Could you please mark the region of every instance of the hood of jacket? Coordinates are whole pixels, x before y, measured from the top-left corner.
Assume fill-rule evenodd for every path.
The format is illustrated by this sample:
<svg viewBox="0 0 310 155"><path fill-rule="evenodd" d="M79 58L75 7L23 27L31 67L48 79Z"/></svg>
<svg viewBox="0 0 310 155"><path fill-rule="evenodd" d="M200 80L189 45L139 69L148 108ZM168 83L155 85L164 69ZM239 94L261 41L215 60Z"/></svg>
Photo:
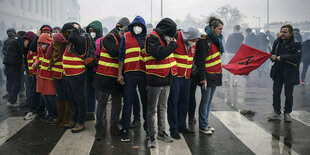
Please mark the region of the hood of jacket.
<svg viewBox="0 0 310 155"><path fill-rule="evenodd" d="M29 40L29 42L33 42L32 41L36 36L36 34L30 31L29 31L25 33L22 38L25 39Z"/></svg>
<svg viewBox="0 0 310 155"><path fill-rule="evenodd" d="M16 34L16 30L13 28L9 28L6 32L9 38L14 37Z"/></svg>
<svg viewBox="0 0 310 155"><path fill-rule="evenodd" d="M133 27L137 25L142 25L142 27L143 29L141 34L138 35L145 36L146 36L146 24L144 19L140 16L136 16L135 18L128 27L128 29L134 36L135 34L133 30Z"/></svg>
<svg viewBox="0 0 310 155"><path fill-rule="evenodd" d="M50 36L50 35L46 33L42 33L44 34L41 34L38 40L38 44L39 43L51 44L53 40Z"/></svg>
<svg viewBox="0 0 310 155"><path fill-rule="evenodd" d="M67 41L63 35L62 33L57 33L53 35L54 42L55 41L62 43L66 43Z"/></svg>
<svg viewBox="0 0 310 155"><path fill-rule="evenodd" d="M181 31L182 35L182 39L185 41L191 40L195 39L200 38L201 35L199 30L198 29L193 27L190 27L185 30Z"/></svg>
<svg viewBox="0 0 310 155"><path fill-rule="evenodd" d="M165 18L163 19L159 22L154 30L161 36L166 35L172 37L174 37L176 33L177 27L176 29L177 25L176 24L172 19L168 18Z"/></svg>
<svg viewBox="0 0 310 155"><path fill-rule="evenodd" d="M102 37L103 33L102 27L102 23L100 21L96 20L94 21L89 24L88 25L86 28L86 32L89 33L89 29L92 28L94 29L96 33L96 37L93 39L96 40L98 38Z"/></svg>

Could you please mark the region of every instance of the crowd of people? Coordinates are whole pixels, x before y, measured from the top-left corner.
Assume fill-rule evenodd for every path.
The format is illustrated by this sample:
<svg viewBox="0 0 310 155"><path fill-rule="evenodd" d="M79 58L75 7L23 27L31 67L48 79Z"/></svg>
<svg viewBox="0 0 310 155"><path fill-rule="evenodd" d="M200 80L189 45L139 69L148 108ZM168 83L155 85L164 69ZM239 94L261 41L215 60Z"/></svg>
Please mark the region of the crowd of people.
<svg viewBox="0 0 310 155"><path fill-rule="evenodd" d="M208 120L211 102L217 86L222 86L222 62L221 58L225 48L232 58L243 42L251 46L267 52L269 50L274 55L270 58L276 62L273 72L274 85L274 105L275 111L269 119L278 119L280 103L279 99L283 82L285 84L288 102L284 113L289 114L292 109L292 96L293 86L300 82L294 77L288 79L281 74L276 73L288 72L283 68L291 68L284 61L289 61L299 66L300 48L291 35L285 36L284 34L293 34L291 27L285 26L281 28L281 36L276 39L272 38L270 34L261 32L256 36L250 28L246 30L247 34L245 38L240 32L240 26L235 26L235 31L227 40L226 46L223 45L223 38L222 31L225 24L219 19L211 16L202 34L195 26L178 30L175 22L169 18L162 19L153 30L152 24L147 24L141 16L137 16L131 23L127 17L121 18L110 32L103 34L102 22L95 20L83 29L77 22L71 22L64 24L62 28L43 25L36 34L30 31L18 33L12 28L7 30L8 38L4 43L3 51L5 70L7 81L6 89L8 93L6 105L13 108L21 105L17 103L18 94L23 84L23 78L26 82L26 94L25 105L30 109L24 120L33 119L37 117L51 125L71 129L72 133L77 133L85 129L85 121L95 120L96 140L101 140L105 133L103 129L107 127L107 105L111 101L110 132L115 135L121 135L121 141L125 142L130 141L128 130L141 126L140 107L142 108L143 127L146 133L147 146L152 148L157 146L157 139L170 143L181 138L180 134L195 134L187 126L186 117L190 126L197 123L195 116L196 106L195 94L197 86L201 87L201 98L198 117L199 131L210 136L215 130L210 124ZM286 39L290 39L290 46L282 46ZM258 38L264 42L264 46L256 45ZM166 133L166 120L168 120L170 134ZM303 43L309 48L309 39ZM291 58L292 51L296 59ZM269 41L275 40L276 45ZM154 123L157 115L157 125ZM22 78L25 71L27 76ZM277 42L281 42L278 49ZM289 73L296 70L290 69ZM304 73L301 80L304 80ZM287 82L291 84L289 88Z"/></svg>

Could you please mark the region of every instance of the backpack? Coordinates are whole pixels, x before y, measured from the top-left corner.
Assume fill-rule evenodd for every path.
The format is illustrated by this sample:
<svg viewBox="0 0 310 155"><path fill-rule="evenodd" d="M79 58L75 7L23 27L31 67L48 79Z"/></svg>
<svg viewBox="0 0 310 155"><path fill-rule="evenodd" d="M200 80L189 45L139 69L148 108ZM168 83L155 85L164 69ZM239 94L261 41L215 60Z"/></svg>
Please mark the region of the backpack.
<svg viewBox="0 0 310 155"><path fill-rule="evenodd" d="M98 64L97 58L95 54L96 49L95 42L91 36L87 33L82 33L82 35L81 35L86 41L85 57L84 58L80 55L73 49L71 50L73 53L74 54L82 59L85 66L91 68L91 67L95 67L99 65ZM71 47L72 49L72 46Z"/></svg>

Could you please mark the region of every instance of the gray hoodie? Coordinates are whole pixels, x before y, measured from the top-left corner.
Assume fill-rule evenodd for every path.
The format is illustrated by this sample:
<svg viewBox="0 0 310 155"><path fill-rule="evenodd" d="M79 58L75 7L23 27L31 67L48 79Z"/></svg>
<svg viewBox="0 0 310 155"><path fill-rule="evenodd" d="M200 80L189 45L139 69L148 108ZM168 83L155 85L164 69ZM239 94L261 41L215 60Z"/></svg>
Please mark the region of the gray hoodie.
<svg viewBox="0 0 310 155"><path fill-rule="evenodd" d="M190 46L186 41L194 39L200 38L201 35L198 29L199 28L190 27L186 29L182 31L181 30L182 36L182 38L185 44L187 52L188 52L188 51L190 48Z"/></svg>

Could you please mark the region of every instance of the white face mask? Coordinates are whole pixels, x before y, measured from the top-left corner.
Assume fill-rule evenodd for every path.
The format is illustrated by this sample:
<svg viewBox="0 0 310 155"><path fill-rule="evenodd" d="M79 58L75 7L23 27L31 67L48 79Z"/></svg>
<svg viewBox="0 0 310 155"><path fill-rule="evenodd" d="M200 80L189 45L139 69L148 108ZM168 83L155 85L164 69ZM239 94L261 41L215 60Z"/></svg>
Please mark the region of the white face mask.
<svg viewBox="0 0 310 155"><path fill-rule="evenodd" d="M44 44L40 46L45 50L48 46L49 45Z"/></svg>
<svg viewBox="0 0 310 155"><path fill-rule="evenodd" d="M170 41L171 41L171 37L169 36L165 36L164 38L167 42Z"/></svg>
<svg viewBox="0 0 310 155"><path fill-rule="evenodd" d="M94 38L96 37L96 33L94 32L90 32L91 37Z"/></svg>
<svg viewBox="0 0 310 155"><path fill-rule="evenodd" d="M191 41L187 41L187 42L191 47L195 46L196 43Z"/></svg>
<svg viewBox="0 0 310 155"><path fill-rule="evenodd" d="M135 26L134 25L133 30L135 34L139 34L142 33L143 30L142 27L138 26Z"/></svg>

